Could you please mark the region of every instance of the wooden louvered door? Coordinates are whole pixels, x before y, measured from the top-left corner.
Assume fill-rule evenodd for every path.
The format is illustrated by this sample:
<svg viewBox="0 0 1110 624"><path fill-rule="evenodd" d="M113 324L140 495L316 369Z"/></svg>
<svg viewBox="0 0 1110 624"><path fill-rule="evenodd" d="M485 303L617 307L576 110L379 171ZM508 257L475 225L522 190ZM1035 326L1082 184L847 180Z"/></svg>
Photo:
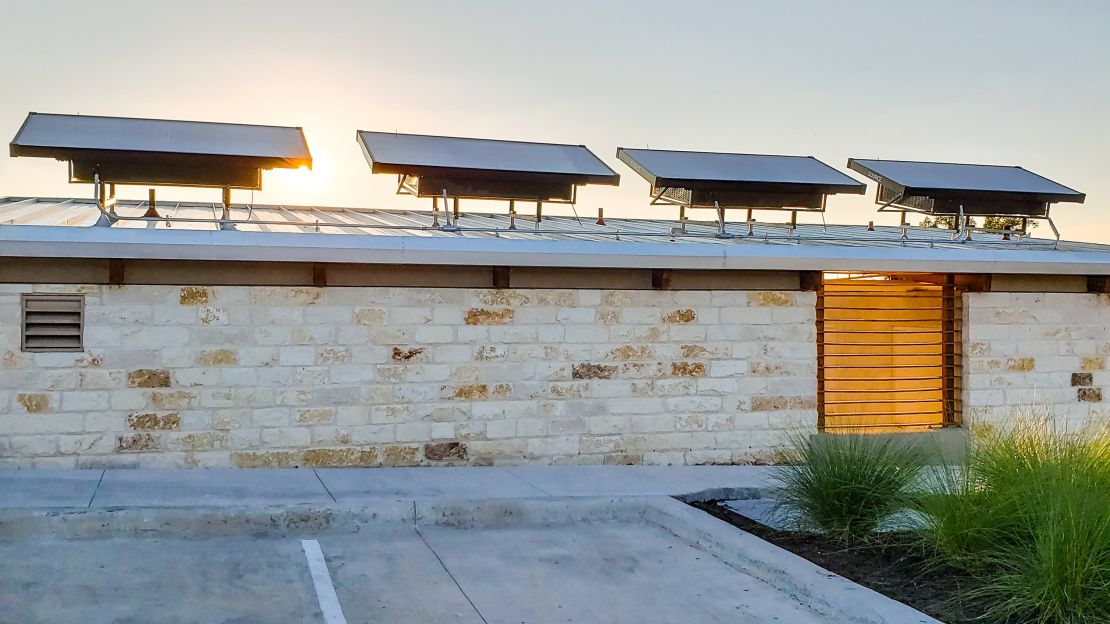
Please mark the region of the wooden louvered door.
<svg viewBox="0 0 1110 624"><path fill-rule="evenodd" d="M944 427L958 424L960 409L961 346L960 331L960 295L950 276L870 275L826 275L819 290L817 302L819 427L824 430L867 430L876 432Z"/></svg>

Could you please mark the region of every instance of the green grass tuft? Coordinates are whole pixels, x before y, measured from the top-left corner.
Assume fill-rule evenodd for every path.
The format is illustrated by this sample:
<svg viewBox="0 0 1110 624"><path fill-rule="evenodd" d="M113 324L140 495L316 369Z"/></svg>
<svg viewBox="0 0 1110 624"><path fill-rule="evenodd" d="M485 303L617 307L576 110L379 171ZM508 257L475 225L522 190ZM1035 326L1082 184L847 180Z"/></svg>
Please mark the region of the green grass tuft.
<svg viewBox="0 0 1110 624"><path fill-rule="evenodd" d="M968 570L978 582L967 597L988 604L987 621L1080 624L1110 621L1110 436L1104 431L1086 431L1076 434L1060 433L1047 422L1023 421L1005 431L988 433L973 440L964 464L938 473L930 492L919 500L918 507L930 521L924 533L942 562Z"/></svg>
<svg viewBox="0 0 1110 624"><path fill-rule="evenodd" d="M781 490L777 498L782 510L797 513L802 524L844 541L864 539L873 533L880 524L894 513L911 505L910 489L925 462L926 455L919 446L901 438L869 435L810 435L800 434L793 437L784 452L786 464L776 467L773 478Z"/></svg>

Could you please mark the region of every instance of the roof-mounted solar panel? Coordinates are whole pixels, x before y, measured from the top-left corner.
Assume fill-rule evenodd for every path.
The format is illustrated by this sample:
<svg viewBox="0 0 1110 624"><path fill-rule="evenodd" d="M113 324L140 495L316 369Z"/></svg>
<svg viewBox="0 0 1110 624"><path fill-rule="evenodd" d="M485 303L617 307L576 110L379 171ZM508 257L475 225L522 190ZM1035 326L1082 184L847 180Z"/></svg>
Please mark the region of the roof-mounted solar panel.
<svg viewBox="0 0 1110 624"><path fill-rule="evenodd" d="M48 157L70 162L70 182L95 182L114 184L136 184L261 189L261 169L311 167L312 160L301 128L187 121L30 113L10 145L10 156Z"/></svg>
<svg viewBox="0 0 1110 624"><path fill-rule="evenodd" d="M1004 216L1047 218L1050 204L1058 202L1084 202L1084 194L1017 166L1008 166L860 159L849 159L848 167L878 182L876 202L884 206L894 206L909 211L935 215Z"/></svg>
<svg viewBox="0 0 1110 624"><path fill-rule="evenodd" d="M863 194L867 186L811 157L618 148L617 157L650 183L652 196L655 200L682 206L787 210L823 210L826 195L840 193Z"/></svg>
<svg viewBox="0 0 1110 624"><path fill-rule="evenodd" d="M726 238L734 236L726 230L726 211L731 208L747 209L747 235L754 234L754 210L790 211L790 223L772 224L788 228L792 234L796 229L798 212L824 212L828 195L840 193L863 194L867 186L812 157L618 148L616 156L649 182L653 204L678 205L681 231L685 231L686 213L688 208L714 208L717 212L718 236Z"/></svg>
<svg viewBox="0 0 1110 624"><path fill-rule="evenodd" d="M589 184L617 185L620 177L585 146L391 133L387 132L357 131L357 140L374 174L397 174L401 180L400 191L412 193L418 197L573 202L577 186Z"/></svg>

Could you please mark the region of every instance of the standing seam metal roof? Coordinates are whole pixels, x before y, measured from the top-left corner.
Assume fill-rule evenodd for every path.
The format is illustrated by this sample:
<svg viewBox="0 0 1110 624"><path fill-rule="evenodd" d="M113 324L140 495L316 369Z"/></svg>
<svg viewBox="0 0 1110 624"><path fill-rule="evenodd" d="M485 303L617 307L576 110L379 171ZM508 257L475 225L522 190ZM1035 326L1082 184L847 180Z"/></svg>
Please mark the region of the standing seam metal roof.
<svg viewBox="0 0 1110 624"><path fill-rule="evenodd" d="M755 222L752 236L747 236L747 223L735 222L726 225L735 238L718 238L716 221L687 221L687 235L671 232L680 225L677 221L658 219L606 218L606 225L597 225L593 217L547 216L538 224L518 217L515 230L509 230L508 215L463 211L458 220L459 231L448 231L434 225L431 211L395 210L302 206L234 204L231 213L240 232L310 233L522 240L553 240L650 242L673 241L678 245L803 245L865 247L896 247L1008 249L1017 252L1032 249L1052 249L1055 241L1047 239L1003 240L998 234L975 233L970 241L953 240L951 230L913 227L908 230L909 239L903 240L900 227L876 226L874 232L861 225L829 224L798 224L798 238L789 237L782 225ZM70 198L0 197L0 226L21 225L92 227L100 214L93 200ZM173 219L218 220L222 205L217 202L179 202L159 200L156 207L161 215ZM110 229L219 230L216 223L156 220L120 220ZM1084 251L1110 253L1110 244L1059 241L1058 251ZM116 211L123 216L139 217L147 210L147 201L120 200Z"/></svg>

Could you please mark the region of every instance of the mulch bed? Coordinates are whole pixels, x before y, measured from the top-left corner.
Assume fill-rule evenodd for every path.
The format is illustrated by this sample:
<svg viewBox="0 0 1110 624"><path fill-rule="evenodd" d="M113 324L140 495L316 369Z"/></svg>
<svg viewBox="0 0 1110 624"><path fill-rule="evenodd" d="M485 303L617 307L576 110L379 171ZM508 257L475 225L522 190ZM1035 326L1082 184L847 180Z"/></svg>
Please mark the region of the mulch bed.
<svg viewBox="0 0 1110 624"><path fill-rule="evenodd" d="M762 539L800 556L826 569L950 624L968 624L983 613L982 605L959 600L959 588L968 586L971 579L960 571L935 565L930 562L919 541L908 533L893 533L879 534L864 544L845 544L817 534L773 529L719 505L718 501L693 502L691 505Z"/></svg>

